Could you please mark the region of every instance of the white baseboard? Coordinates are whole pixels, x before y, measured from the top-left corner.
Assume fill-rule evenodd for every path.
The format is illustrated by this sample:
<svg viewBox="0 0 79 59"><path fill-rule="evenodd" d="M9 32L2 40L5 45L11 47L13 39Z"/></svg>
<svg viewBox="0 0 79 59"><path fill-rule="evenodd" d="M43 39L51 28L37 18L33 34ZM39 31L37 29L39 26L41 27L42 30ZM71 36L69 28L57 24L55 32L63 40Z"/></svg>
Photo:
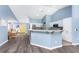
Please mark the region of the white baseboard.
<svg viewBox="0 0 79 59"><path fill-rule="evenodd" d="M69 42L73 42L70 40L62 39Z"/></svg>
<svg viewBox="0 0 79 59"><path fill-rule="evenodd" d="M30 44L36 46L43 48L51 50L54 49L61 47L62 47L62 45L49 48L49 47L44 46L32 43Z"/></svg>
<svg viewBox="0 0 79 59"><path fill-rule="evenodd" d="M79 43L78 43L73 44L72 42L72 45L79 45Z"/></svg>
<svg viewBox="0 0 79 59"><path fill-rule="evenodd" d="M7 42L9 41L7 40L2 43L0 45L1 46Z"/></svg>

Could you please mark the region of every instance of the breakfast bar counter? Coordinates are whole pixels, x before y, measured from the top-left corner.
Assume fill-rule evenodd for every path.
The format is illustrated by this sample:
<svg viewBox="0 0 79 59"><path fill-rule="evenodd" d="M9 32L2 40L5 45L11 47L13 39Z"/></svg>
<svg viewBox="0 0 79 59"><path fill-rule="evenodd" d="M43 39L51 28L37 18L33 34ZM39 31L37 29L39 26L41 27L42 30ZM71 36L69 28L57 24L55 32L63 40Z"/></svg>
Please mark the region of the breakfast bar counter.
<svg viewBox="0 0 79 59"><path fill-rule="evenodd" d="M62 30L30 30L30 39L31 45L39 46L40 47L50 49L54 49L60 47L62 47Z"/></svg>

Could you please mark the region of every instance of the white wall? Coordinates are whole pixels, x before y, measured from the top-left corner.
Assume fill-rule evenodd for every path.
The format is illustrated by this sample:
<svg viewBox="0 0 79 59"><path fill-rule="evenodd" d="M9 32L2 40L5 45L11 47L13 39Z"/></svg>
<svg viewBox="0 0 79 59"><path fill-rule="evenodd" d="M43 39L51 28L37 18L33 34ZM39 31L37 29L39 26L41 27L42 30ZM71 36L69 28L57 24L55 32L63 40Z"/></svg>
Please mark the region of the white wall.
<svg viewBox="0 0 79 59"><path fill-rule="evenodd" d="M42 23L30 23L30 30L32 30L32 25L36 25L37 27L41 27L42 25Z"/></svg>
<svg viewBox="0 0 79 59"><path fill-rule="evenodd" d="M58 26L62 27L63 25L63 21L61 20L53 22L52 22L49 24L51 28L53 25L54 24L58 24Z"/></svg>
<svg viewBox="0 0 79 59"><path fill-rule="evenodd" d="M64 40L66 40L70 42L72 42L72 18L71 17L69 18L63 19L63 31L62 35Z"/></svg>

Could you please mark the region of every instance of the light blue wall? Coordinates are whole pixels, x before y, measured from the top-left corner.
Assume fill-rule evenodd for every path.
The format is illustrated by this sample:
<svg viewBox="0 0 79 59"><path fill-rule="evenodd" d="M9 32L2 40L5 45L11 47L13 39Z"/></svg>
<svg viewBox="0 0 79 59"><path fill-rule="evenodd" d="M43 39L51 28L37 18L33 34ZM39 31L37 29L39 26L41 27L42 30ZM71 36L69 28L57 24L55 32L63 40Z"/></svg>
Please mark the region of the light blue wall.
<svg viewBox="0 0 79 59"><path fill-rule="evenodd" d="M72 6L66 6L68 7L63 7L65 8L60 9L53 14L46 17L46 21L47 23L55 21L62 20L65 18L70 17L72 17Z"/></svg>
<svg viewBox="0 0 79 59"><path fill-rule="evenodd" d="M17 19L11 10L8 5L0 5L0 18L8 19L6 18L11 17L15 20L17 20Z"/></svg>
<svg viewBox="0 0 79 59"><path fill-rule="evenodd" d="M30 23L41 23L41 19L34 19L30 18Z"/></svg>
<svg viewBox="0 0 79 59"><path fill-rule="evenodd" d="M15 20L17 20L17 19L11 10L8 5L0 5L0 18L6 20L6 23L9 17ZM8 27L6 26L0 25L0 45L3 43L8 40Z"/></svg>
<svg viewBox="0 0 79 59"><path fill-rule="evenodd" d="M46 24L50 23L51 20L51 15L46 16ZM53 19L52 20L53 20ZM53 21L52 21L53 22Z"/></svg>
<svg viewBox="0 0 79 59"><path fill-rule="evenodd" d="M73 44L78 43L79 43L79 5L73 5L72 8L72 42ZM77 28L77 32L76 30Z"/></svg>
<svg viewBox="0 0 79 59"><path fill-rule="evenodd" d="M42 24L46 23L46 17L48 16L44 16L41 21L41 23L44 23Z"/></svg>
<svg viewBox="0 0 79 59"><path fill-rule="evenodd" d="M6 26L0 26L0 46L6 41L8 40L8 31L6 30L8 30Z"/></svg>

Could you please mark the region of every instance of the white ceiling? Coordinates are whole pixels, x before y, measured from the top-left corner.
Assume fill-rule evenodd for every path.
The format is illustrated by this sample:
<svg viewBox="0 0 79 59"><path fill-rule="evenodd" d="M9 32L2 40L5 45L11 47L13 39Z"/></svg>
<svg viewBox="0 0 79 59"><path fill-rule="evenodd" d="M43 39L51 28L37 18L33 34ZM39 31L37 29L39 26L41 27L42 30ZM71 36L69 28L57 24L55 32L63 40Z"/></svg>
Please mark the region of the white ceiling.
<svg viewBox="0 0 79 59"><path fill-rule="evenodd" d="M46 15L50 15L54 13L58 10L68 5L10 5L10 7L17 18L17 19L22 20L28 18L26 17L30 17L34 19L41 19Z"/></svg>

